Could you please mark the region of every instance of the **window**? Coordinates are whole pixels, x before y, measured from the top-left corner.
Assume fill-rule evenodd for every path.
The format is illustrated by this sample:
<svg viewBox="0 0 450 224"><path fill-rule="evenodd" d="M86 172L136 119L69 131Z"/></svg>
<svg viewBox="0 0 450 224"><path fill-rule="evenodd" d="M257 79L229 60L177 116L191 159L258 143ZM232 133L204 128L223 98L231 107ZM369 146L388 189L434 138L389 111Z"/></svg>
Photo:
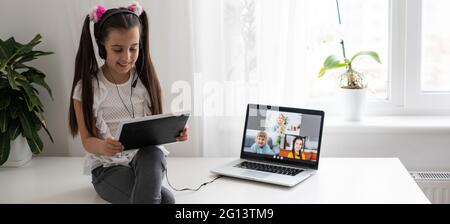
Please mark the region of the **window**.
<svg viewBox="0 0 450 224"><path fill-rule="evenodd" d="M421 81L421 90L428 92L450 92L450 29L448 29L450 18L448 11L450 7L450 1L446 0L427 0L422 2L422 58Z"/></svg>
<svg viewBox="0 0 450 224"><path fill-rule="evenodd" d="M448 40L450 36L450 31L448 31L446 22L450 19L450 15L444 11L446 7L450 6L449 2L437 0L408 0L406 6L405 26L406 28L405 63L405 72L403 81L405 85L404 107L408 110L420 111L420 113L448 113L450 106L450 67L448 63L450 59L450 44Z"/></svg>

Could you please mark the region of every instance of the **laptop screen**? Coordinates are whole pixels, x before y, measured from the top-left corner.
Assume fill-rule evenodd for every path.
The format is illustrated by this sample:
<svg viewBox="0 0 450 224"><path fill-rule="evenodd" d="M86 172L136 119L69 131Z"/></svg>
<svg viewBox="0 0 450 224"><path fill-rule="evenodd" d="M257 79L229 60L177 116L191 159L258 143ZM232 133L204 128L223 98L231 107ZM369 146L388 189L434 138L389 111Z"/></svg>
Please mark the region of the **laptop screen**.
<svg viewBox="0 0 450 224"><path fill-rule="evenodd" d="M324 115L323 111L281 107L263 105L249 104L247 108L247 112L241 152L241 158L246 159L255 159L287 164L295 165L317 169L319 160Z"/></svg>

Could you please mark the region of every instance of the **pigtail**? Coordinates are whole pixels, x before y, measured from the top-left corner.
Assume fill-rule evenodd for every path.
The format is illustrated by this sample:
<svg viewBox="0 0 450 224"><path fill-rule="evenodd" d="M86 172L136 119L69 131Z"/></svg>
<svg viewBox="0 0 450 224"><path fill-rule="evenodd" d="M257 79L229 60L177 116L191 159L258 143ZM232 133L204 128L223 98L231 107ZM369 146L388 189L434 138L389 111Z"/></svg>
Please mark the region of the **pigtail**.
<svg viewBox="0 0 450 224"><path fill-rule="evenodd" d="M142 31L141 40L142 44L136 65L140 77L149 94L151 103L151 111L153 115L160 114L163 112L162 107L162 103L161 88L160 83L157 77L156 71L153 64L150 56L149 39L149 33L148 18L144 10L140 16L141 26Z"/></svg>
<svg viewBox="0 0 450 224"><path fill-rule="evenodd" d="M90 22L89 16L86 16L83 26L78 50L75 62L75 71L70 98L69 121L70 128L72 136L76 136L78 132L78 128L74 106L72 97L74 92L75 87L81 79L82 91L82 103L83 107L84 123L88 131L91 136L97 136L94 123L93 106L93 97L92 78L96 77L99 67L95 55L89 26Z"/></svg>

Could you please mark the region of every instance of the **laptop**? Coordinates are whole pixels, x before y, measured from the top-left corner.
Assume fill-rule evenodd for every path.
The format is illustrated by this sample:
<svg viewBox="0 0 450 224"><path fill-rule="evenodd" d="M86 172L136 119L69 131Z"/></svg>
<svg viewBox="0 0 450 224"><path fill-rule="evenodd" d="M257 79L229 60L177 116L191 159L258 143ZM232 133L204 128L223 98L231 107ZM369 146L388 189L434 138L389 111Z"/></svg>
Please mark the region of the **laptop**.
<svg viewBox="0 0 450 224"><path fill-rule="evenodd" d="M216 174L233 177L240 178L291 187L296 185L317 172L318 168L322 134L324 117L324 111L253 104L248 104L247 109L240 156L240 159L213 169L211 172Z"/></svg>

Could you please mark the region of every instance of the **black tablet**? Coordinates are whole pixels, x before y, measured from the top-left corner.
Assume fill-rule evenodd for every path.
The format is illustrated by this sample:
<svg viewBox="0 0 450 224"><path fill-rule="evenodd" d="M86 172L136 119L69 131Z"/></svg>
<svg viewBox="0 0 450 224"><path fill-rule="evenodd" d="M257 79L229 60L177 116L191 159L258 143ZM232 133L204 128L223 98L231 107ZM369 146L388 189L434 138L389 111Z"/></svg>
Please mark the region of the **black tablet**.
<svg viewBox="0 0 450 224"><path fill-rule="evenodd" d="M143 117L125 121L123 121L119 124L116 137L122 144L124 146L124 150L136 149L150 145L159 145L176 142L176 137L182 132L185 127L190 114L185 112L177 113L163 114Z"/></svg>

